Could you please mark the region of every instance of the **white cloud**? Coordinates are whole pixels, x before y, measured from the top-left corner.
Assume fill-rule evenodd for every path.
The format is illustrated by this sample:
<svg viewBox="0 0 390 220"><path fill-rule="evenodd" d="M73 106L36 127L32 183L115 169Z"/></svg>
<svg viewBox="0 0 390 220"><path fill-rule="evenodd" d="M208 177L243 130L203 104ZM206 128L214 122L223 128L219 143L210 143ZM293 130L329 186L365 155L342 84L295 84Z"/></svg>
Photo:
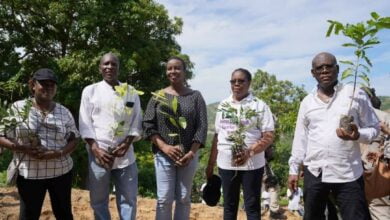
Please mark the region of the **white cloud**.
<svg viewBox="0 0 390 220"><path fill-rule="evenodd" d="M182 17L184 22L183 33L177 39L182 48L184 53L188 54L195 63L195 77L191 82L193 88L200 90L208 103L220 100L229 94L229 86L227 82L233 69L243 67L253 71L259 68L276 75L278 79L288 79L299 85L304 84L306 89L311 89L314 84L310 74L311 59L317 52L328 51L336 54L339 59L352 54L350 50L342 49L340 44L348 40L340 36L325 38L325 34L328 26L327 19L353 23L366 20L370 17L370 12L375 11L384 17L390 13L390 4L384 0L371 1L363 0L335 0L321 1L299 0L223 0L194 0L190 1L170 0L157 0L165 5L171 17L175 16ZM385 63L388 63L390 45L383 42L381 46L383 56L378 56L376 50L372 48L373 61L380 64L374 66L376 74L376 79L386 74ZM380 86L378 94L386 95L390 94L390 89ZM380 36L388 40L389 36Z"/></svg>

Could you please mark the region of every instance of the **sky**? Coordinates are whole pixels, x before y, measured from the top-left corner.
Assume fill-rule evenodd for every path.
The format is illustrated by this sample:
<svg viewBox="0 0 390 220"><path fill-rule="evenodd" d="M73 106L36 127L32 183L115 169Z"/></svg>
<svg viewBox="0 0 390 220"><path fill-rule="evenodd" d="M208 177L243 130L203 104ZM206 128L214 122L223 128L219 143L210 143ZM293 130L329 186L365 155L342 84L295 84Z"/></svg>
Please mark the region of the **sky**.
<svg viewBox="0 0 390 220"><path fill-rule="evenodd" d="M192 88L200 91L208 104L220 101L230 95L230 86L229 82L232 71L238 68L246 68L253 74L259 69L275 75L278 80L288 80L299 86L303 86L308 91L312 90L316 84L310 73L312 59L317 53L325 51L333 53L340 60L353 59L353 50L344 48L340 45L350 40L342 35L325 37L329 24L326 20L336 20L342 23L356 23L370 19L370 13L374 11L383 16L390 16L390 4L388 0L329 0L325 1L315 0L157 0L157 2L165 6L171 18L180 17L184 21L182 33L175 38L182 48L182 53L189 55L195 66L193 71L195 75L189 82ZM390 30L383 30L378 34L381 44L367 51L368 56L374 65L369 76L371 81L371 85L376 89L378 95L390 95L390 34ZM340 66L340 73L344 70L346 66Z"/></svg>

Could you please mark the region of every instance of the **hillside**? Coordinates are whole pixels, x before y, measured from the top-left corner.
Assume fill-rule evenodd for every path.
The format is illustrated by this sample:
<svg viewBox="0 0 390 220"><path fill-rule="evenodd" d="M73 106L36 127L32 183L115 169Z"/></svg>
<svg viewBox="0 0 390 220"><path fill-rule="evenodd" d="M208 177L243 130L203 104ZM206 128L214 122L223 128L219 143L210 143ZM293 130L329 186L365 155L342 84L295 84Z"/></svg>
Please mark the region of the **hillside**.
<svg viewBox="0 0 390 220"><path fill-rule="evenodd" d="M380 100L382 101L381 110L385 111L390 112L390 96L379 96Z"/></svg>

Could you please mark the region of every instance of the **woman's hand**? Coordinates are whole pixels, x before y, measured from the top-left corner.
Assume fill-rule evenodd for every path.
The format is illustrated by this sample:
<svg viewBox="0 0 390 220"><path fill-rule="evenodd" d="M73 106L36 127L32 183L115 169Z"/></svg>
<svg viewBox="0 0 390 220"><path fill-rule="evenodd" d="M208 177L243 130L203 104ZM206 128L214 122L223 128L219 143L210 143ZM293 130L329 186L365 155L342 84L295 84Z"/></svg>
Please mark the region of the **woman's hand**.
<svg viewBox="0 0 390 220"><path fill-rule="evenodd" d="M250 157L250 150L248 149L244 149L246 150L242 150L236 154L236 160L235 158L234 163L236 166L240 166L244 164L245 164Z"/></svg>
<svg viewBox="0 0 390 220"><path fill-rule="evenodd" d="M182 151L179 145L176 145L174 146L166 144L161 150L170 158L174 161L178 161L184 156Z"/></svg>
<svg viewBox="0 0 390 220"><path fill-rule="evenodd" d="M42 148L40 145L39 147L31 145L32 144L21 144L15 143L13 147L12 146L12 151L23 153L27 154L35 158L36 158L38 153L42 152Z"/></svg>
<svg viewBox="0 0 390 220"><path fill-rule="evenodd" d="M180 167L184 167L188 165L194 157L195 155L195 153L191 151L190 151L187 153L180 159L175 162L175 165Z"/></svg>
<svg viewBox="0 0 390 220"><path fill-rule="evenodd" d="M46 150L38 152L35 156L35 158L43 160L47 160L61 157L62 155L62 151L60 150Z"/></svg>

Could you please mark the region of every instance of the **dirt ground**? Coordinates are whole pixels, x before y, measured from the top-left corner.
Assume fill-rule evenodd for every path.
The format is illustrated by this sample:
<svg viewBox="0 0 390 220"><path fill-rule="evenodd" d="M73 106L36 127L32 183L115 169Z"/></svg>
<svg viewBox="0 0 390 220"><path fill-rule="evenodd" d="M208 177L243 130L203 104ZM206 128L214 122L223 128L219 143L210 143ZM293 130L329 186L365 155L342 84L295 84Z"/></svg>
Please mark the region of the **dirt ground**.
<svg viewBox="0 0 390 220"><path fill-rule="evenodd" d="M11 187L0 188L0 220L14 220L18 219L19 213L19 197L16 188ZM89 205L89 196L88 191L76 189L72 189L72 202L74 219L79 220L86 220L93 219L93 215L92 210ZM191 209L190 220L217 220L222 219L222 207L210 207L203 204L198 203L192 204ZM150 220L154 219L155 213L155 200L147 198L138 197L137 220ZM40 220L50 220L55 219L52 213L49 199L46 197ZM114 196L110 196L110 208L112 219L119 219L116 209L115 199ZM285 211L284 213L287 217L287 219L294 220L301 219L292 213ZM239 210L238 220L242 220L246 219L244 211ZM262 219L268 219L268 216L263 216Z"/></svg>

